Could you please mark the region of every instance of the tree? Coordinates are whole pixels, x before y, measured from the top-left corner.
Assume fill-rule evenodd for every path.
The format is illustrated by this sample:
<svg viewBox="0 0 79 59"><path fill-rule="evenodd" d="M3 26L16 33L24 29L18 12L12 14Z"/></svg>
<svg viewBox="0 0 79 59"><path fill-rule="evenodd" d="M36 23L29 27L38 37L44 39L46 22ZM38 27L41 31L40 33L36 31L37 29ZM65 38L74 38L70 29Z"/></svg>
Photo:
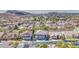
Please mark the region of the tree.
<svg viewBox="0 0 79 59"><path fill-rule="evenodd" d="M35 47L40 48L47 48L48 47L47 44L39 44Z"/></svg>
<svg viewBox="0 0 79 59"><path fill-rule="evenodd" d="M63 40L58 42L57 42L56 46L59 48L64 48L65 45Z"/></svg>
<svg viewBox="0 0 79 59"><path fill-rule="evenodd" d="M32 41L35 36L34 34L35 32L35 25L33 25L32 30Z"/></svg>
<svg viewBox="0 0 79 59"><path fill-rule="evenodd" d="M64 34L63 33L62 40L65 40L66 39Z"/></svg>
<svg viewBox="0 0 79 59"><path fill-rule="evenodd" d="M19 26L15 25L14 29L18 29L18 27Z"/></svg>
<svg viewBox="0 0 79 59"><path fill-rule="evenodd" d="M44 44L39 47L41 48L45 48L49 47L45 44Z"/></svg>
<svg viewBox="0 0 79 59"><path fill-rule="evenodd" d="M25 29L27 28L23 28L19 30L19 33L21 33L27 30Z"/></svg>

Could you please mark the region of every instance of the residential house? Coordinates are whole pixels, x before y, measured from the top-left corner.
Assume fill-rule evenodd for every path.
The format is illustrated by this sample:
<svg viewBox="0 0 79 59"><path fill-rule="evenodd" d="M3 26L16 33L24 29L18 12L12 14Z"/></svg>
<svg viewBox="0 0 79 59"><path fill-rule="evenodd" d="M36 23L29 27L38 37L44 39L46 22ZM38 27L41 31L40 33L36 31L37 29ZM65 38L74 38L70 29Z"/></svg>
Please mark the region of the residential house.
<svg viewBox="0 0 79 59"><path fill-rule="evenodd" d="M73 38L73 34L77 33L73 31L62 31L62 34L66 35L64 36L68 38Z"/></svg>
<svg viewBox="0 0 79 59"><path fill-rule="evenodd" d="M2 39L5 40L16 40L14 39L18 38L19 34L18 33L10 32L4 32L3 36L2 34Z"/></svg>
<svg viewBox="0 0 79 59"><path fill-rule="evenodd" d="M38 40L49 40L49 38L48 31L42 30L38 30L34 33L35 35L35 39Z"/></svg>
<svg viewBox="0 0 79 59"><path fill-rule="evenodd" d="M0 40L2 40L2 35L3 37L4 32L0 32Z"/></svg>
<svg viewBox="0 0 79 59"><path fill-rule="evenodd" d="M46 26L51 27L55 24L51 21L47 21L45 24Z"/></svg>
<svg viewBox="0 0 79 59"><path fill-rule="evenodd" d="M79 28L79 20L74 20L72 24L75 26L78 26Z"/></svg>
<svg viewBox="0 0 79 59"><path fill-rule="evenodd" d="M79 38L79 28L76 28L72 31L74 32L73 37L74 38Z"/></svg>
<svg viewBox="0 0 79 59"><path fill-rule="evenodd" d="M35 25L35 26L39 27L40 26L40 22L36 22Z"/></svg>
<svg viewBox="0 0 79 59"><path fill-rule="evenodd" d="M74 29L73 33L74 31L73 38L79 38L79 28L78 28Z"/></svg>
<svg viewBox="0 0 79 59"><path fill-rule="evenodd" d="M23 40L30 41L32 40L32 31L26 31L20 34L20 35Z"/></svg>
<svg viewBox="0 0 79 59"><path fill-rule="evenodd" d="M49 31L50 40L55 39L56 40L61 39L62 35L63 34L59 31Z"/></svg>
<svg viewBox="0 0 79 59"><path fill-rule="evenodd" d="M73 34L73 38L77 38L78 40L79 36L79 33L75 33L77 34Z"/></svg>

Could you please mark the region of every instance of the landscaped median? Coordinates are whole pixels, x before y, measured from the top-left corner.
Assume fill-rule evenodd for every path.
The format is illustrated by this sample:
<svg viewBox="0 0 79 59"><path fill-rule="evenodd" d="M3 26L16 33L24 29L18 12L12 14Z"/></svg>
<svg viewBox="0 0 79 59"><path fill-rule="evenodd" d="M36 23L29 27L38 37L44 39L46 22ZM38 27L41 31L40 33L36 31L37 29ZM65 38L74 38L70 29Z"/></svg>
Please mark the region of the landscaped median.
<svg viewBox="0 0 79 59"><path fill-rule="evenodd" d="M19 44L22 42L19 40L9 40L8 42L10 46L14 47L15 49L18 45Z"/></svg>
<svg viewBox="0 0 79 59"><path fill-rule="evenodd" d="M79 39L70 38L68 39L62 40L59 42L57 42L56 46L59 48L79 48L79 44L76 42L79 42Z"/></svg>

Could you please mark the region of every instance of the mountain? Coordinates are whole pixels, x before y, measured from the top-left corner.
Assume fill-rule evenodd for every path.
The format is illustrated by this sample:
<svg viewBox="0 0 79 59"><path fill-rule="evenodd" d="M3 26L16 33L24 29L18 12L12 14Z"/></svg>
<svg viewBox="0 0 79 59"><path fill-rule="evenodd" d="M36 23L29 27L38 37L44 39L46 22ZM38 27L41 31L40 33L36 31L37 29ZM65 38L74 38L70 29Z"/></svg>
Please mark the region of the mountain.
<svg viewBox="0 0 79 59"><path fill-rule="evenodd" d="M50 16L57 17L55 16L60 17L71 15L79 15L79 13L68 13L62 12L64 13L55 12L51 12L40 14L36 14L28 12L21 11L17 10L9 10L4 13L0 13L0 24L4 22L17 22L15 21L20 22L23 20L29 20L27 19L31 17L27 17L29 16L39 16L52 17ZM30 20L32 19L28 19Z"/></svg>
<svg viewBox="0 0 79 59"><path fill-rule="evenodd" d="M79 13L71 13L61 12L63 13L59 12L51 12L40 14L36 14L28 12L16 10L9 10L5 12L7 13L19 16L48 16L46 17L51 16L58 16L62 17L60 16L72 15L79 15Z"/></svg>
<svg viewBox="0 0 79 59"><path fill-rule="evenodd" d="M28 15L31 13L22 11L13 10L9 10L5 12L7 13L17 15L19 16Z"/></svg>

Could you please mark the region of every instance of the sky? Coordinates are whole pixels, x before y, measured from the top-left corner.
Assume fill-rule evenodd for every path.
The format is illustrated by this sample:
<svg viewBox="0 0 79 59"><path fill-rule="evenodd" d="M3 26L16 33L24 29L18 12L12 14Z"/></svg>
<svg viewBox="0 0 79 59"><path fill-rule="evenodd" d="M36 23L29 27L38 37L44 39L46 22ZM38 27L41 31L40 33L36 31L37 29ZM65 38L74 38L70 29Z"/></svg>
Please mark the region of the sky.
<svg viewBox="0 0 79 59"><path fill-rule="evenodd" d="M79 10L19 10L22 11L33 13L37 14L42 13L55 12L59 12L64 13L62 12L71 13L79 13ZM0 13L3 13L7 11L8 10L0 10Z"/></svg>

